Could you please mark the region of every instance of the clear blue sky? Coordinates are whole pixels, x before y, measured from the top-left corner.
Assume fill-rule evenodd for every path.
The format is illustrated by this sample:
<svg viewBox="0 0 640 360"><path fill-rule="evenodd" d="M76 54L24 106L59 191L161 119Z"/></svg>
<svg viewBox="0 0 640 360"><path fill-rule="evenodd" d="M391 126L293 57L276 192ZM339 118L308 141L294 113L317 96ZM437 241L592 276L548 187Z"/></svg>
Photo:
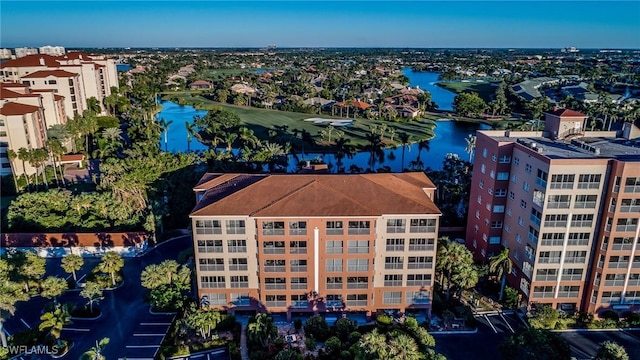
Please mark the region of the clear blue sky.
<svg viewBox="0 0 640 360"><path fill-rule="evenodd" d="M582 48L640 48L640 1L566 1L414 1L410 2L362 1L286 1L282 2L262 1L127 1L2 1L0 5L0 47L55 45L70 47L262 47L272 43L282 47L480 47L509 48L544 47L557 48L571 46Z"/></svg>

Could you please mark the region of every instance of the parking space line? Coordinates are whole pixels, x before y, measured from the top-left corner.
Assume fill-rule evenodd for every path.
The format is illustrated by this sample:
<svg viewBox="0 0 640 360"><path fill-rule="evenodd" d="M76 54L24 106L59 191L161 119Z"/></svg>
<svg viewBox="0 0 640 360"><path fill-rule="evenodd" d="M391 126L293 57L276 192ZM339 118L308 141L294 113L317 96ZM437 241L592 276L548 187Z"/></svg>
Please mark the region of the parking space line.
<svg viewBox="0 0 640 360"><path fill-rule="evenodd" d="M504 314L500 313L500 316L508 327L511 332L514 333L516 332L514 330L509 323L503 315Z"/></svg>
<svg viewBox="0 0 640 360"><path fill-rule="evenodd" d="M155 337L160 336L165 336L165 334L133 334L133 336L157 336Z"/></svg>
<svg viewBox="0 0 640 360"><path fill-rule="evenodd" d="M78 277L78 282L77 280L78 283L82 281L86 276L86 274L82 275L79 279Z"/></svg>
<svg viewBox="0 0 640 360"><path fill-rule="evenodd" d="M152 325L150 326L157 325L169 326L172 324L170 323L140 323L140 325L145 325L147 326Z"/></svg>
<svg viewBox="0 0 640 360"><path fill-rule="evenodd" d="M88 332L91 330L89 329L72 328L64 328L61 330L76 331L84 332Z"/></svg>
<svg viewBox="0 0 640 360"><path fill-rule="evenodd" d="M484 315L485 318L493 330L496 334L498 333L497 329L496 329L489 319L487 315Z"/></svg>
<svg viewBox="0 0 640 360"><path fill-rule="evenodd" d="M161 346L159 345L127 345L126 348L158 348Z"/></svg>
<svg viewBox="0 0 640 360"><path fill-rule="evenodd" d="M24 319L20 318L21 322L30 329L31 329L31 327Z"/></svg>

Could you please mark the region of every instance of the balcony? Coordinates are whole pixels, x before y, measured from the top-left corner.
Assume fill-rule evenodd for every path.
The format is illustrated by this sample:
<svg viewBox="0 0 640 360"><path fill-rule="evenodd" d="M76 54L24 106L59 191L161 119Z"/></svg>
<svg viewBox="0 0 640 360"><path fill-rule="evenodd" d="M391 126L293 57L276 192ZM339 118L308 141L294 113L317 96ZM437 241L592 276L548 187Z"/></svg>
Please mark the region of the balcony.
<svg viewBox="0 0 640 360"><path fill-rule="evenodd" d="M262 230L262 234L265 236L275 236L279 235L281 236L285 235L285 231L282 227L282 229L264 229Z"/></svg>
<svg viewBox="0 0 640 360"><path fill-rule="evenodd" d="M389 269L394 270L401 269L399 270L403 269L403 263L385 263L385 269Z"/></svg>
<svg viewBox="0 0 640 360"><path fill-rule="evenodd" d="M307 247L291 247L290 250L290 254L306 254L307 252Z"/></svg>
<svg viewBox="0 0 640 360"><path fill-rule="evenodd" d="M430 269L433 267L433 263L431 262L427 262L423 263L409 263L408 265L408 269Z"/></svg>
<svg viewBox="0 0 640 360"><path fill-rule="evenodd" d="M574 206L575 209L592 209L596 207L596 202L594 201L587 201L583 202L576 202Z"/></svg>
<svg viewBox="0 0 640 360"><path fill-rule="evenodd" d="M271 308L283 308L287 306L286 304L286 300L284 301L265 301L265 303L266 307Z"/></svg>
<svg viewBox="0 0 640 360"><path fill-rule="evenodd" d="M623 286L624 284L624 279L618 279L616 280L605 280L604 282L604 286L609 287L614 287Z"/></svg>
<svg viewBox="0 0 640 360"><path fill-rule="evenodd" d="M608 264L608 268L613 269L624 269L628 268L629 263L628 261L624 261L622 262L611 262Z"/></svg>
<svg viewBox="0 0 640 360"><path fill-rule="evenodd" d="M330 290L341 289L343 288L343 284L341 283L327 283L326 286L327 289Z"/></svg>
<svg viewBox="0 0 640 360"><path fill-rule="evenodd" d="M570 206L570 202L551 202L547 203L547 209L568 209Z"/></svg>
<svg viewBox="0 0 640 360"><path fill-rule="evenodd" d="M640 185L628 185L624 187L624 192L627 193L640 193Z"/></svg>
<svg viewBox="0 0 640 360"><path fill-rule="evenodd" d="M633 246L633 244L631 243L618 244L614 243L612 246L612 250L631 250Z"/></svg>
<svg viewBox="0 0 640 360"><path fill-rule="evenodd" d="M228 252L231 253L246 253L247 251L247 247L245 246L229 246L228 248ZM222 252L221 250L220 252Z"/></svg>
<svg viewBox="0 0 640 360"><path fill-rule="evenodd" d="M370 233L370 229L368 228L349 228L348 230L348 234L351 235L369 235Z"/></svg>
<svg viewBox="0 0 640 360"><path fill-rule="evenodd" d="M598 182L578 182L578 189L598 189L600 185L600 183Z"/></svg>
<svg viewBox="0 0 640 360"><path fill-rule="evenodd" d="M559 291L558 294L558 298L577 298L579 295L579 291Z"/></svg>
<svg viewBox="0 0 640 360"><path fill-rule="evenodd" d="M342 228L327 228L326 231L326 235L343 235L344 231Z"/></svg>
<svg viewBox="0 0 640 360"><path fill-rule="evenodd" d="M581 281L582 279L582 274L571 274L569 275L562 275L561 280L564 281Z"/></svg>
<svg viewBox="0 0 640 360"><path fill-rule="evenodd" d="M400 245L401 244L396 244L394 245L386 245L386 251L389 252L400 252L404 251L404 244Z"/></svg>
<svg viewBox="0 0 640 360"><path fill-rule="evenodd" d="M266 290L285 290L286 288L286 283L268 283L264 285Z"/></svg>
<svg viewBox="0 0 640 360"><path fill-rule="evenodd" d="M435 246L430 244L426 244L428 245L409 245L409 251L433 251L435 248Z"/></svg>
<svg viewBox="0 0 640 360"><path fill-rule="evenodd" d="M369 252L369 248L367 247L348 247L348 253L350 254L367 253Z"/></svg>
<svg viewBox="0 0 640 360"><path fill-rule="evenodd" d="M307 289L307 283L290 283L292 284L290 286L292 290L303 290Z"/></svg>
<svg viewBox="0 0 640 360"><path fill-rule="evenodd" d="M573 189L573 182L551 182L550 187L550 189Z"/></svg>
<svg viewBox="0 0 640 360"><path fill-rule="evenodd" d="M248 265L244 264L233 264L229 265L229 270L232 271L244 271L248 270Z"/></svg>
<svg viewBox="0 0 640 360"><path fill-rule="evenodd" d="M366 289L369 287L369 283L347 283L347 289Z"/></svg>
<svg viewBox="0 0 640 360"><path fill-rule="evenodd" d="M621 232L635 232L637 227L637 225L635 224L628 224L624 225L616 225L616 231Z"/></svg>
<svg viewBox="0 0 640 360"><path fill-rule="evenodd" d="M402 285L402 281L400 280L385 280L384 282L384 286L389 287L401 287Z"/></svg>
<svg viewBox="0 0 640 360"><path fill-rule="evenodd" d="M296 236L303 235L307 235L307 229L305 228L303 229L289 229L289 235Z"/></svg>
<svg viewBox="0 0 640 360"><path fill-rule="evenodd" d="M620 212L631 213L640 213L640 205L621 205L620 210Z"/></svg>
<svg viewBox="0 0 640 360"><path fill-rule="evenodd" d="M406 227L404 226L388 226L386 230L387 233L405 233L406 231Z"/></svg>
<svg viewBox="0 0 640 360"><path fill-rule="evenodd" d="M223 264L219 264L217 265L200 265L199 268L200 271L224 271L224 266Z"/></svg>
<svg viewBox="0 0 640 360"><path fill-rule="evenodd" d="M369 271L368 266L369 265L365 266L356 265L352 266L348 266L348 270L346 271L353 272L365 272Z"/></svg>
<svg viewBox="0 0 640 360"><path fill-rule="evenodd" d="M307 267L306 265L302 265L294 266L293 265L290 267L290 271L293 272L305 272L307 271Z"/></svg>
<svg viewBox="0 0 640 360"><path fill-rule="evenodd" d="M300 300L296 301L293 301L291 305L292 308L307 308L309 305L309 301L307 300Z"/></svg>
<svg viewBox="0 0 640 360"><path fill-rule="evenodd" d="M286 266L282 265L284 266L265 266L264 269L265 272L285 272L286 270Z"/></svg>
<svg viewBox="0 0 640 360"><path fill-rule="evenodd" d="M554 292L535 292L534 290L533 294L533 298L553 298L554 296Z"/></svg>
<svg viewBox="0 0 640 360"><path fill-rule="evenodd" d="M341 308L345 305L344 304L342 300L328 300L325 302L327 308L331 307L332 308Z"/></svg>
<svg viewBox="0 0 640 360"><path fill-rule="evenodd" d="M425 286L427 287L432 285L432 284L431 280L407 280L407 287L414 286Z"/></svg>
<svg viewBox="0 0 640 360"><path fill-rule="evenodd" d="M248 282L233 282L230 284L230 288L248 288Z"/></svg>
<svg viewBox="0 0 640 360"><path fill-rule="evenodd" d="M264 254L285 254L285 248L283 247L264 247L263 250Z"/></svg>
<svg viewBox="0 0 640 360"><path fill-rule="evenodd" d="M547 274L545 275L536 275L535 280L536 281L557 281L558 274Z"/></svg>
<svg viewBox="0 0 640 360"><path fill-rule="evenodd" d="M586 257L569 257L565 258L565 263L569 264L584 263L585 263L586 259Z"/></svg>
<svg viewBox="0 0 640 360"><path fill-rule="evenodd" d="M436 227L434 226L410 226L410 233L431 233L436 231Z"/></svg>
<svg viewBox="0 0 640 360"><path fill-rule="evenodd" d="M349 307L366 307L368 302L367 300L347 300L345 304Z"/></svg>
<svg viewBox="0 0 640 360"><path fill-rule="evenodd" d="M545 258L547 257L543 257L539 258L539 263L546 264L559 264L561 258L559 257L551 257Z"/></svg>

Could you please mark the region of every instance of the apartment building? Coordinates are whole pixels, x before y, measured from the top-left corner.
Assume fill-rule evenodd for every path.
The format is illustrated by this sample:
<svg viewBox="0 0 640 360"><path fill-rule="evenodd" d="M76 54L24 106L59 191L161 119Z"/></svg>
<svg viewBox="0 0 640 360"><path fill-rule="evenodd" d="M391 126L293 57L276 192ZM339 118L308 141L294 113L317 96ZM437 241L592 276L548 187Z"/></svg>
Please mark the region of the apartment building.
<svg viewBox="0 0 640 360"><path fill-rule="evenodd" d="M20 148L30 149L44 147L46 140L46 129L57 124L65 124L67 116L65 105L65 97L49 90L33 90L23 83L0 83L0 175L10 175L12 171L11 164L6 153L10 149L18 153ZM37 170L27 162L23 171L30 175ZM13 170L18 173L22 173L24 168L20 166Z"/></svg>
<svg viewBox="0 0 640 360"><path fill-rule="evenodd" d="M64 47L60 46L52 46L49 45L45 46L39 47L39 52L40 54L44 54L56 56L60 56L65 54L66 52Z"/></svg>
<svg viewBox="0 0 640 360"><path fill-rule="evenodd" d="M191 214L197 273L198 294L202 302L216 308L245 312L268 311L286 314L290 320L292 313L362 312L368 315L380 310L412 311L430 313L432 282L434 278L437 237L440 212L433 202L435 185L422 173L340 175L320 174L219 174L206 173L194 189L198 203Z"/></svg>
<svg viewBox="0 0 640 360"><path fill-rule="evenodd" d="M25 57L30 55L34 55L38 54L38 49L36 48L20 47L22 48L16 48L14 49L16 58L20 58Z"/></svg>
<svg viewBox="0 0 640 360"><path fill-rule="evenodd" d="M12 51L10 49L4 48L0 48L0 60L11 59L12 55Z"/></svg>
<svg viewBox="0 0 640 360"><path fill-rule="evenodd" d="M0 75L2 81L24 83L35 89L50 89L64 96L69 115L81 114L86 108L86 99L93 97L99 100L105 115L106 108L103 103L104 99L111 94L111 87L119 87L115 61L102 55L90 55L80 52L69 52L64 55L55 56L44 54L30 55L5 62L0 65ZM75 93L71 94L71 87ZM72 106L74 101L77 106ZM58 78L62 78L60 82Z"/></svg>
<svg viewBox="0 0 640 360"><path fill-rule="evenodd" d="M640 138L637 128L628 123L623 137L615 132L585 132L586 115L568 109L557 109L545 114L545 130L540 132L478 131L466 240L476 259L485 262L503 246L509 248L514 270L508 277L509 284L520 291L529 306L549 304L558 309L600 312L609 309L621 311L640 311L640 247L638 240L640 213Z"/></svg>

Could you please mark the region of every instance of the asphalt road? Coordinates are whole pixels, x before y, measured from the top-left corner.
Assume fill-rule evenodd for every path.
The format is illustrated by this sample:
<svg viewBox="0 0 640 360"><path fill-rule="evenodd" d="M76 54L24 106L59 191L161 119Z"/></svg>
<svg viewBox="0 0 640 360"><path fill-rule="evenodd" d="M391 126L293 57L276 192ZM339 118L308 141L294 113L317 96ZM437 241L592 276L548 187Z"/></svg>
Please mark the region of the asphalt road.
<svg viewBox="0 0 640 360"><path fill-rule="evenodd" d="M157 336L147 336L144 329L145 323L164 324L170 322L165 315L149 315L149 307L144 301L146 290L140 285L140 274L147 265L161 262L168 259L176 259L178 254L192 245L190 236L186 235L166 243L161 244L140 258L125 258L125 265L123 271L125 280L123 285L115 290L105 291L104 298L99 304L102 314L98 320L75 320L63 330L63 338L73 339L74 346L64 358L69 359L77 359L86 351L95 345L95 341L106 337L110 339L110 343L106 347L104 353L107 359L116 359L126 356L128 349L140 342L140 346L144 345L150 348L162 339ZM39 318L44 305L51 300L35 296L27 302L18 303L16 313L5 324L7 331L12 334L23 330L28 326L34 328L38 326L40 322ZM62 275L67 276L60 268L58 259L49 259L47 266L47 275ZM81 304L85 302L79 295L79 291L69 291L61 297L60 302L74 302ZM79 276L86 274L100 259L86 259L87 263ZM151 334L157 334L169 326L153 326ZM47 359L50 357L40 357L30 356L29 359Z"/></svg>
<svg viewBox="0 0 640 360"><path fill-rule="evenodd" d="M572 352L572 356L579 360L593 359L601 343L605 341L613 341L625 347L630 360L640 360L640 330L614 330L612 331L590 331L568 332L558 332L562 337L569 342Z"/></svg>

